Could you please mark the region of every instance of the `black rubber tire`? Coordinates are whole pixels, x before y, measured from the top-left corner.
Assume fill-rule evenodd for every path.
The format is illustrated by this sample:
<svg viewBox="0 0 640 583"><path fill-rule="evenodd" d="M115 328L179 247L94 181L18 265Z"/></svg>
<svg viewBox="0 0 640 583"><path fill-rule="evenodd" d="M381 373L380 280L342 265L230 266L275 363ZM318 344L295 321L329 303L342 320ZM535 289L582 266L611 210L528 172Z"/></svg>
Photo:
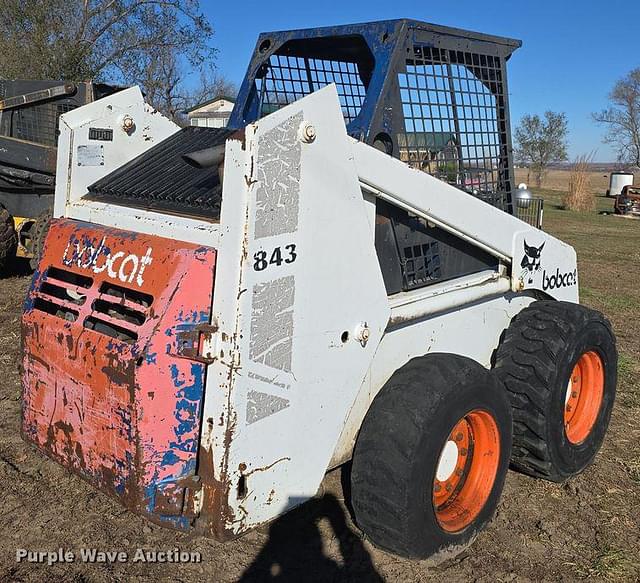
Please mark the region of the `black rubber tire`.
<svg viewBox="0 0 640 583"><path fill-rule="evenodd" d="M49 210L39 215L33 227L32 246L33 257L30 260L30 267L35 270L38 266L43 252L45 238L49 229L52 216L52 212Z"/></svg>
<svg viewBox="0 0 640 583"><path fill-rule="evenodd" d="M522 311L512 320L497 351L495 371L506 387L513 408L514 430L512 457L512 467L524 473L556 482L562 482L581 471L592 462L602 444L609 422L615 397L617 378L617 352L611 324L601 313L573 303L554 301L537 301ZM565 393L574 366L582 354L592 350L599 354L604 365L604 392L601 406L593 428L582 443L575 445L567 439L564 424Z"/></svg>
<svg viewBox="0 0 640 583"><path fill-rule="evenodd" d="M375 398L363 422L354 451L351 475L352 486L351 499L357 524L376 546L406 557L425 559L430 558L433 565L456 555L469 545L493 516L502 490L509 463L512 427L511 411L504 389L492 373L471 359L451 354L433 354L414 359L394 373ZM453 533L444 530L438 523L432 497L432 486L442 448L456 422L475 409L488 411L496 422L501 444L495 481L486 502L474 520L463 530Z"/></svg>
<svg viewBox="0 0 640 583"><path fill-rule="evenodd" d="M4 270L15 255L17 246L17 235L14 226L13 219L7 209L1 206L0 207L0 272Z"/></svg>

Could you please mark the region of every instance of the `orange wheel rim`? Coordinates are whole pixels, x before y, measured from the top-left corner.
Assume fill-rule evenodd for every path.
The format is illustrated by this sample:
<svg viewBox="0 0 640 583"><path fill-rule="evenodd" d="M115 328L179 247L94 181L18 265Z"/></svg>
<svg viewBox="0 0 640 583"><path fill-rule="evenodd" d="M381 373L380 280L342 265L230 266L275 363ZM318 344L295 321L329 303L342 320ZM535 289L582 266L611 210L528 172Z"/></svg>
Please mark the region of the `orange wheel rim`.
<svg viewBox="0 0 640 583"><path fill-rule="evenodd" d="M437 520L442 529L449 532L457 532L467 527L478 515L486 503L493 488L499 464L500 452L500 438L496 421L491 414L483 410L474 410L458 421L450 433L441 451L433 485L432 498Z"/></svg>
<svg viewBox="0 0 640 583"><path fill-rule="evenodd" d="M595 424L601 407L604 391L604 368L602 359L599 354L594 351L590 351L583 354L578 360L574 367L567 385L565 400L564 417L565 432L568 440L574 444L579 444L585 441Z"/></svg>

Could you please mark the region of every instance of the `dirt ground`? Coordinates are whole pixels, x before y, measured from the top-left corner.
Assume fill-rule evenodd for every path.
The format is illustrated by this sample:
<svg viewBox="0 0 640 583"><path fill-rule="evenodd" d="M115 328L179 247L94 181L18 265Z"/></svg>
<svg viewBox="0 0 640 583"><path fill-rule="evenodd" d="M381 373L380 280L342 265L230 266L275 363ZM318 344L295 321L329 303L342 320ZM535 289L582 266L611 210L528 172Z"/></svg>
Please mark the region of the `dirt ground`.
<svg viewBox="0 0 640 583"><path fill-rule="evenodd" d="M319 497L267 527L226 544L165 530L136 516L25 444L20 438L19 325L22 299L30 280L23 266L0 281L0 409L0 471L2 520L0 530L0 581L238 581L281 580L290 581L523 581L640 581L640 358L640 293L637 286L640 261L640 221L627 221L600 214L581 215L559 210L560 193L544 190L546 229L573 244L578 251L583 302L608 314L618 337L620 356L619 391L608 436L594 464L581 475L562 485L536 480L510 471L496 518L471 547L460 556L434 569L422 562L406 560L375 549L361 537L344 504L340 470L327 475ZM120 563L97 565L77 562L51 566L16 562L16 548L51 551L61 548L77 552L83 547L127 551L132 557L137 548L163 550L177 549L201 553L201 563L181 564ZM612 201L598 197L599 210L609 210Z"/></svg>

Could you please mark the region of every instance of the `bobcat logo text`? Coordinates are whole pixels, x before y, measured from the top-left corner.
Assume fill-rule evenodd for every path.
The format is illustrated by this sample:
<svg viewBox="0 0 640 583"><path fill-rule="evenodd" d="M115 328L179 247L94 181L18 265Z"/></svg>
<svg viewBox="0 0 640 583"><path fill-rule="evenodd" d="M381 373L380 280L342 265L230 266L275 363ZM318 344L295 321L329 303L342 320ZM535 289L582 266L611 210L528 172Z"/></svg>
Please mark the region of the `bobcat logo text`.
<svg viewBox="0 0 640 583"><path fill-rule="evenodd" d="M577 268L570 272L561 272L559 268L557 268L555 273L547 274L546 269L543 273L543 282L542 287L544 291L558 289L577 285Z"/></svg>
<svg viewBox="0 0 640 583"><path fill-rule="evenodd" d="M123 283L131 283L135 281L138 286L142 286L144 282L143 275L147 266L152 263L152 248L148 247L146 253L141 256L120 251L112 253L107 243L107 238L103 237L98 246L89 241L82 242L74 238L70 240L66 247L61 261L67 266L76 266L80 268L90 270L97 274L105 271L110 278L119 280Z"/></svg>

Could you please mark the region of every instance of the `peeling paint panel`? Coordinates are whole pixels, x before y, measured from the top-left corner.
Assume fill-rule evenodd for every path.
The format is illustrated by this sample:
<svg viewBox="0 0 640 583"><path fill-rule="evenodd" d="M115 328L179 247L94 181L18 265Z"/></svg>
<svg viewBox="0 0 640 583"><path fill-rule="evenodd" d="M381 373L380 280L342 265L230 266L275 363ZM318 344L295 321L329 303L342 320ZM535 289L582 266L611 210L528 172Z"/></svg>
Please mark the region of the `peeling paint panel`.
<svg viewBox="0 0 640 583"><path fill-rule="evenodd" d="M271 367L285 371L291 371L292 359L294 324L293 310L295 295L295 276L288 276L268 282L254 285L252 299L250 357L254 362L259 362Z"/></svg>
<svg viewBox="0 0 640 583"><path fill-rule="evenodd" d="M255 239L295 232L298 227L300 175L301 145L298 138L298 130L303 118L303 113L299 112L261 136L258 143L256 159L259 184L256 195Z"/></svg>
<svg viewBox="0 0 640 583"><path fill-rule="evenodd" d="M43 257L28 294L23 317L24 356L23 389L23 435L47 454L109 493L118 496L127 507L179 528L187 528L192 518L183 513L188 482L196 472L202 401L206 364L189 359L182 354L183 335L209 322L216 252L212 248L66 220L54 220L45 245Z"/></svg>
<svg viewBox="0 0 640 583"><path fill-rule="evenodd" d="M225 355L210 366L204 416L211 424L207 459L228 494L222 498L223 526L228 538L265 523L315 494L328 466L347 417L362 384L388 320L389 306L362 194L335 87L331 85L246 127L243 142L227 141L221 221L225 236L221 238L214 308L220 332L215 349ZM297 225L265 234L265 214L278 225ZM365 325L370 333L367 342L359 342L357 332ZM307 129L316 139L305 139ZM297 190L295 205L289 195ZM273 141L267 156L264 147Z"/></svg>
<svg viewBox="0 0 640 583"><path fill-rule="evenodd" d="M288 407L291 401L282 397L252 390L247 393L246 423L251 424L276 413Z"/></svg>

